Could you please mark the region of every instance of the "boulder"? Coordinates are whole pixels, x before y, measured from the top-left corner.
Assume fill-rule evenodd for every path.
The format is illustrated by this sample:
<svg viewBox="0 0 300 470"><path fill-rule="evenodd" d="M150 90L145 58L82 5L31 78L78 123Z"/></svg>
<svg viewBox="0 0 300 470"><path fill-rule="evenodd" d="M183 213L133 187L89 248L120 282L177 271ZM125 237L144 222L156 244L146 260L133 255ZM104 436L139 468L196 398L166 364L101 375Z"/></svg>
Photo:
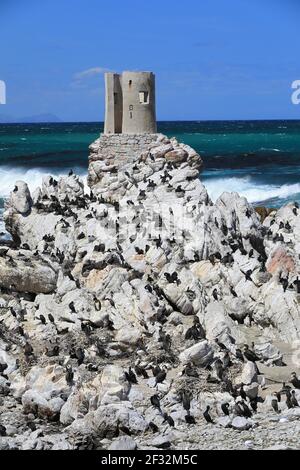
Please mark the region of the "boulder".
<svg viewBox="0 0 300 470"><path fill-rule="evenodd" d="M137 445L135 441L129 436L123 436L113 442L108 448L108 450L121 451L130 451L135 450L137 449Z"/></svg>
<svg viewBox="0 0 300 470"><path fill-rule="evenodd" d="M248 361L244 364L242 372L239 376L238 375L235 379L236 384L240 384L242 383L245 385L250 385L254 383L257 385L257 370L255 364L252 362Z"/></svg>
<svg viewBox="0 0 300 470"><path fill-rule="evenodd" d="M10 196L9 206L13 209L12 210L24 216L30 212L32 205L32 201L29 189L27 183L20 181L16 181L14 189Z"/></svg>
<svg viewBox="0 0 300 470"><path fill-rule="evenodd" d="M234 419L233 417L232 424L231 422L233 429L235 429L240 431L244 431L250 429L252 426L252 422L247 419L248 418L240 417L235 417Z"/></svg>
<svg viewBox="0 0 300 470"><path fill-rule="evenodd" d="M51 293L56 289L57 281L57 270L44 261L31 258L30 261L19 258L18 257L19 252L13 252L11 249L8 253L10 256L0 258L0 286L9 289L20 292L37 293ZM32 255L31 251L28 256Z"/></svg>
<svg viewBox="0 0 300 470"><path fill-rule="evenodd" d="M187 152L183 149L181 148L179 148L168 152L165 154L165 158L168 162L175 163L175 164L180 163L186 161L188 156Z"/></svg>
<svg viewBox="0 0 300 470"><path fill-rule="evenodd" d="M179 357L180 361L184 364L191 362L198 366L204 367L212 362L214 355L214 353L208 341L204 340L186 349L182 352Z"/></svg>

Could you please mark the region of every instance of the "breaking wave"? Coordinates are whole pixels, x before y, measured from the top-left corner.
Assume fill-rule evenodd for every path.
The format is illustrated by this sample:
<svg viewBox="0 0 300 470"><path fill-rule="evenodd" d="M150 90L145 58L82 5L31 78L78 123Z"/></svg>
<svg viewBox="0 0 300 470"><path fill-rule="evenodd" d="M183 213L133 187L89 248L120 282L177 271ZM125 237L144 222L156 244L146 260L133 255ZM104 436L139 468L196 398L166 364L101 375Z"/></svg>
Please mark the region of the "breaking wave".
<svg viewBox="0 0 300 470"><path fill-rule="evenodd" d="M246 197L248 201L252 203L259 202L263 202L272 199L287 199L300 193L300 183L292 184L286 184L281 186L273 185L267 185L254 183L250 178L238 178L234 177L232 178L222 178L210 179L203 182L207 189L209 195L214 202L223 192L237 192L242 196Z"/></svg>
<svg viewBox="0 0 300 470"><path fill-rule="evenodd" d="M4 198L8 196L14 187L16 181L20 180L25 181L28 185L31 192L41 185L44 177L48 175L52 175L58 178L58 177L67 175L68 170L61 170L56 171L52 169L40 169L38 168L26 169L19 167L14 168L8 167L0 167L0 198ZM76 170L74 167L74 171L82 177L86 176L82 169Z"/></svg>

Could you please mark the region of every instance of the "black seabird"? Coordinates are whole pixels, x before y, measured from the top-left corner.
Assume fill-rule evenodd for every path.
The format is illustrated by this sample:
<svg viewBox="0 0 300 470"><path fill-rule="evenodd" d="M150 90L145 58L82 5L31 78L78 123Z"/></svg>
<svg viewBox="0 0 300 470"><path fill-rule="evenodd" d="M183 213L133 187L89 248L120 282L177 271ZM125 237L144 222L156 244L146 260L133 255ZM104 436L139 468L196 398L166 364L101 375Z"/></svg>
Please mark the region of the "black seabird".
<svg viewBox="0 0 300 470"><path fill-rule="evenodd" d="M210 405L209 407L208 405L204 413L203 412L203 416L207 423L212 424L214 424L214 422L211 417L209 413L210 409Z"/></svg>
<svg viewBox="0 0 300 470"><path fill-rule="evenodd" d="M69 365L68 364L65 377L66 379L67 384L70 386L71 386L75 383L73 381L74 377L74 373L71 366Z"/></svg>
<svg viewBox="0 0 300 470"><path fill-rule="evenodd" d="M153 407L158 409L160 411L161 409L160 404L160 400L158 395L156 394L150 397L150 399L151 403Z"/></svg>
<svg viewBox="0 0 300 470"><path fill-rule="evenodd" d="M295 372L294 371L291 375L291 379L290 384L291 382L294 387L294 388L299 389L300 389L300 381L297 376Z"/></svg>
<svg viewBox="0 0 300 470"><path fill-rule="evenodd" d="M76 351L76 357L78 362L78 366L79 366L84 362L85 354L83 349L81 348L77 348Z"/></svg>
<svg viewBox="0 0 300 470"><path fill-rule="evenodd" d="M190 411L190 401L191 403L190 397L186 391L183 391L182 394L181 399L182 397L182 404L184 409L188 412Z"/></svg>
<svg viewBox="0 0 300 470"><path fill-rule="evenodd" d="M138 382L136 376L131 367L130 366L128 372L125 371L125 377L129 383L133 384L137 384Z"/></svg>
<svg viewBox="0 0 300 470"><path fill-rule="evenodd" d="M157 386L160 383L164 382L165 379L167 374L166 373L166 372L162 370L162 371L158 373L155 377L156 381L155 385Z"/></svg>
<svg viewBox="0 0 300 470"><path fill-rule="evenodd" d="M277 398L276 393L272 394L274 395L274 397L271 402L271 405L273 409L276 413L280 413L280 411L278 407L278 402Z"/></svg>
<svg viewBox="0 0 300 470"><path fill-rule="evenodd" d="M168 426L174 427L175 425L174 421L172 417L166 413L162 413L164 414L162 415L164 419L163 423L166 422L170 425Z"/></svg>
<svg viewBox="0 0 300 470"><path fill-rule="evenodd" d="M293 406L294 407L298 407L299 405L295 395L295 391L294 389L291 393L291 402Z"/></svg>
<svg viewBox="0 0 300 470"><path fill-rule="evenodd" d="M149 377L147 371L142 367L138 365L136 365L135 368L135 372L136 372L138 376L143 376L144 379L148 379Z"/></svg>
<svg viewBox="0 0 300 470"><path fill-rule="evenodd" d="M196 424L196 422L194 416L193 416L189 414L185 415L185 420L187 424L192 425Z"/></svg>
<svg viewBox="0 0 300 470"><path fill-rule="evenodd" d="M151 421L149 423L149 427L153 433L155 433L159 432L159 429L157 425Z"/></svg>
<svg viewBox="0 0 300 470"><path fill-rule="evenodd" d="M221 406L221 408L225 416L229 416L229 403L222 403Z"/></svg>
<svg viewBox="0 0 300 470"><path fill-rule="evenodd" d="M244 355L248 361L253 362L259 361L259 358L254 351L250 350L248 345L246 343L244 346L244 352L243 350Z"/></svg>

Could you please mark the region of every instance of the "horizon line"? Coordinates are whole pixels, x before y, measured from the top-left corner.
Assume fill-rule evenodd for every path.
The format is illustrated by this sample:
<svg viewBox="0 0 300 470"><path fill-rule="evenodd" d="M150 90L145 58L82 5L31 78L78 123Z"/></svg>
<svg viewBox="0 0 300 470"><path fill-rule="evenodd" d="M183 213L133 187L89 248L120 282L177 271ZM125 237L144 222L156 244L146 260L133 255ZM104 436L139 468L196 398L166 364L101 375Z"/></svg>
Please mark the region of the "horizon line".
<svg viewBox="0 0 300 470"><path fill-rule="evenodd" d="M300 121L300 117L298 118L266 118L244 119L197 119L179 120L181 119L170 120L166 119L157 121L157 124L162 123L180 122L184 123L201 122L253 122L276 121ZM64 124L99 124L104 126L104 121L98 121L90 120L83 121L79 120L71 121L66 121L60 120L62 121L42 121L38 122L34 121L30 122L30 121L25 122L23 121L4 122L0 122L0 126L3 125L26 125L31 124L29 125L50 124L57 124L55 125Z"/></svg>

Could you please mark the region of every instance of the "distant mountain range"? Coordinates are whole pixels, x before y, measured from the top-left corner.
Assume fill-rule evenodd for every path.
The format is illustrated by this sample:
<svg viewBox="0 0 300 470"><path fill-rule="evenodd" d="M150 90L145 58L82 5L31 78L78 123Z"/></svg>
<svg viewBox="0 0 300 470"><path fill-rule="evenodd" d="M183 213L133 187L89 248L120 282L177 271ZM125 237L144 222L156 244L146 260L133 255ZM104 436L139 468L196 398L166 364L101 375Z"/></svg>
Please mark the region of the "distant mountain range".
<svg viewBox="0 0 300 470"><path fill-rule="evenodd" d="M0 114L0 123L57 123L62 122L60 118L53 114L49 113L44 113L46 114L42 114L29 116L18 118L13 117L8 115Z"/></svg>

